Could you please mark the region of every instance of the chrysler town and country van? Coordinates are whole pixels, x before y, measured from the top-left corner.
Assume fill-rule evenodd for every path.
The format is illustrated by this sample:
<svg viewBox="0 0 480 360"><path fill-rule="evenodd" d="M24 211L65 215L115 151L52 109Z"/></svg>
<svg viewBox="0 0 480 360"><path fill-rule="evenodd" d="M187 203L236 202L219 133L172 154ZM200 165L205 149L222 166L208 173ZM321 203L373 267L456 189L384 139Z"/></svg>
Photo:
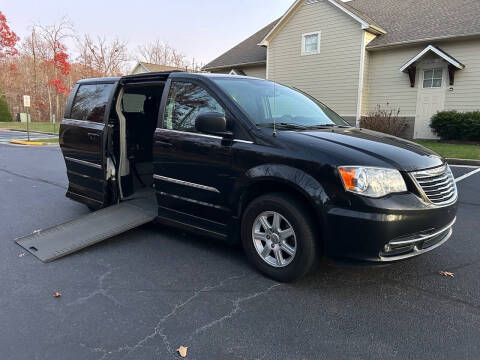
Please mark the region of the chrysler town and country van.
<svg viewBox="0 0 480 360"><path fill-rule="evenodd" d="M322 254L380 262L391 262L416 256L437 248L450 238L457 212L457 190L451 170L443 158L417 144L384 134L353 127L321 102L296 89L260 79L238 76L168 72L79 81L72 91L61 126L60 143L67 167L69 184L67 196L95 210L126 201L136 194L146 194L156 200L155 214L160 222L231 242L240 241L250 261L263 273L279 281L292 281L307 273Z"/></svg>

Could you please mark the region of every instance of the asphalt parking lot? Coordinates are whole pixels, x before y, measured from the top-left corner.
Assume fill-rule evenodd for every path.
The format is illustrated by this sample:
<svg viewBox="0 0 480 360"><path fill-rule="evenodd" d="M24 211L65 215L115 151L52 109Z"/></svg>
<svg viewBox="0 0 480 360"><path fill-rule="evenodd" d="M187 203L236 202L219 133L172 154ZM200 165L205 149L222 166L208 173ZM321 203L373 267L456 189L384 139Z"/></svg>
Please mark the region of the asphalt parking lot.
<svg viewBox="0 0 480 360"><path fill-rule="evenodd" d="M0 130L0 143L5 143L10 141L11 140L27 140L28 136L26 132L20 131ZM31 140L40 139L52 138L56 137L56 135L44 134L42 133L30 132L30 138Z"/></svg>
<svg viewBox="0 0 480 360"><path fill-rule="evenodd" d="M2 229L0 247L0 359L168 359L179 358L175 350L181 345L188 347L188 359L480 359L480 172L459 182L460 206L453 238L443 246L424 256L391 265L374 266L344 261L324 261L314 273L294 284L278 284L256 273L239 248L160 226L147 225L50 264L43 264L14 243L14 239L38 229L57 224L87 213L87 208L64 197L67 184L64 164L58 147L32 148L0 144L0 209ZM453 168L457 178L476 169ZM440 276L440 270L455 273L455 278ZM62 297L52 297L57 290Z"/></svg>

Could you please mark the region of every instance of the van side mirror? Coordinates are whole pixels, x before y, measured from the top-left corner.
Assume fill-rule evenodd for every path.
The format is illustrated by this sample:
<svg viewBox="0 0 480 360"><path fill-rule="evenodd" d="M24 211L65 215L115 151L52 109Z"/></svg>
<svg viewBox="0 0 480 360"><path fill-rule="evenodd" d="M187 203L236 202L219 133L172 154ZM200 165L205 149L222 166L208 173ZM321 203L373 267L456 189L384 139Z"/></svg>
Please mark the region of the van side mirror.
<svg viewBox="0 0 480 360"><path fill-rule="evenodd" d="M206 112L198 115L195 121L195 129L201 133L215 135L224 137L233 135L227 129L227 121L225 115L221 113L217 112Z"/></svg>

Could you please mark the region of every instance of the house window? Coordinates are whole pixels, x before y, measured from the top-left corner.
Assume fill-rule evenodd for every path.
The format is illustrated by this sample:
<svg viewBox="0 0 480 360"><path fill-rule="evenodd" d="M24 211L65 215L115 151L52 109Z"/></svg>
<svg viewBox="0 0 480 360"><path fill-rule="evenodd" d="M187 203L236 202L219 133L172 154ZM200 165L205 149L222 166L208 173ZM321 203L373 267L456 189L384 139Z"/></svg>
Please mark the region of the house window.
<svg viewBox="0 0 480 360"><path fill-rule="evenodd" d="M320 52L320 33L319 31L317 32L307 33L302 35L302 55L308 55L319 54Z"/></svg>
<svg viewBox="0 0 480 360"><path fill-rule="evenodd" d="M430 69L424 70L424 77L423 88L440 88L442 87L443 75L443 69L441 68L433 68L435 69Z"/></svg>

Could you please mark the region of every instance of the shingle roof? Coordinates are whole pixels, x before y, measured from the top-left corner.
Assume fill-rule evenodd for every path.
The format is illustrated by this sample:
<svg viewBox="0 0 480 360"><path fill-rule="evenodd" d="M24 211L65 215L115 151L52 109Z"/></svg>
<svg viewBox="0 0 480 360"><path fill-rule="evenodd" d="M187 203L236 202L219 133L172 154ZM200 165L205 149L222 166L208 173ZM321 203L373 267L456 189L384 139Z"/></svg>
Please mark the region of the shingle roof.
<svg viewBox="0 0 480 360"><path fill-rule="evenodd" d="M342 6L346 9L353 13L353 14L357 16L367 23L378 27L381 28L381 26L373 19L365 13L364 13L353 7L349 5L352 2L344 2L341 0L334 0L334 1Z"/></svg>
<svg viewBox="0 0 480 360"><path fill-rule="evenodd" d="M444 38L476 35L480 35L480 0L352 0L346 3L339 0L333 0L369 24L374 25L386 31L386 34L377 36L367 47L371 49L400 44L426 41ZM260 63L266 61L266 49L258 45L275 26L280 19L273 22L230 50L208 64L203 68L206 70L250 63Z"/></svg>
<svg viewBox="0 0 480 360"><path fill-rule="evenodd" d="M366 47L371 48L443 38L476 35L480 34L480 0L353 0L344 5L352 7L372 18L378 24L388 33L378 37Z"/></svg>
<svg viewBox="0 0 480 360"><path fill-rule="evenodd" d="M281 19L277 19L256 33L233 48L223 54L203 67L206 70L225 67L229 67L237 65L266 62L266 47L257 46L264 37L276 24Z"/></svg>

